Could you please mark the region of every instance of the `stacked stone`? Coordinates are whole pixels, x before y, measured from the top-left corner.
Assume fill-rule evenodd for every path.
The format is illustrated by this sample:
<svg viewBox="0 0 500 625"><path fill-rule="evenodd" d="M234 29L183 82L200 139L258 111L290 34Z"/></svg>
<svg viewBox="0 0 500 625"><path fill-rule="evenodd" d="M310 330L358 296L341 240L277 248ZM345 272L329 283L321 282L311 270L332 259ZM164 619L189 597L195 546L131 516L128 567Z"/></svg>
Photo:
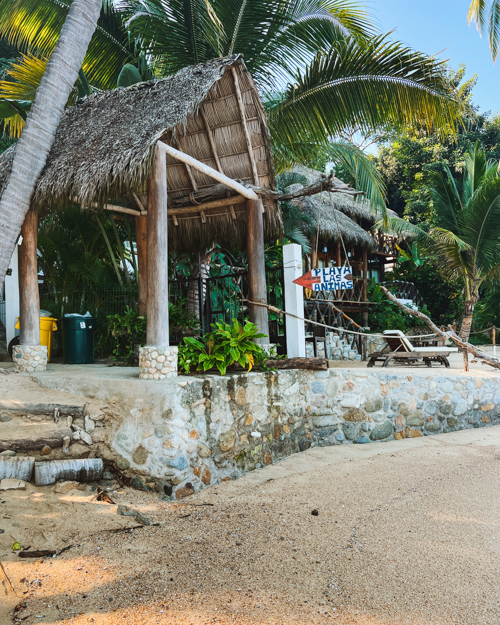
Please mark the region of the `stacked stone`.
<svg viewBox="0 0 500 625"><path fill-rule="evenodd" d="M178 347L171 347L145 346L139 348L139 375L140 379L160 380L177 377L178 351Z"/></svg>
<svg viewBox="0 0 500 625"><path fill-rule="evenodd" d="M13 348L13 361L17 370L29 373L41 372L46 370L48 355L47 346L37 345L33 346L23 345L15 345Z"/></svg>

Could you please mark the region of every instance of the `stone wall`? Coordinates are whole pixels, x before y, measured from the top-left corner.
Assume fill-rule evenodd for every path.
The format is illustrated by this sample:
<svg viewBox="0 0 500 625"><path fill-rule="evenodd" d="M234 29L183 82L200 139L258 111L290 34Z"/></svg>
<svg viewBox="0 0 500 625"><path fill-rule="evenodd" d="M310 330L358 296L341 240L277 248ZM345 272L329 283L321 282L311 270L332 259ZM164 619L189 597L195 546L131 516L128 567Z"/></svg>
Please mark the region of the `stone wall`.
<svg viewBox="0 0 500 625"><path fill-rule="evenodd" d="M498 377L435 376L394 374L378 371L330 369L324 372L294 371L243 374L230 376L180 377L175 381L151 382L136 379L118 380L47 378L42 374L36 379L44 385L74 392L106 400L102 415L97 416L105 426L91 433L93 441L102 445L121 469L136 474L135 485L151 484L169 496L181 498L211 483L232 478L313 446L370 443L492 425L500 422L500 385Z"/></svg>

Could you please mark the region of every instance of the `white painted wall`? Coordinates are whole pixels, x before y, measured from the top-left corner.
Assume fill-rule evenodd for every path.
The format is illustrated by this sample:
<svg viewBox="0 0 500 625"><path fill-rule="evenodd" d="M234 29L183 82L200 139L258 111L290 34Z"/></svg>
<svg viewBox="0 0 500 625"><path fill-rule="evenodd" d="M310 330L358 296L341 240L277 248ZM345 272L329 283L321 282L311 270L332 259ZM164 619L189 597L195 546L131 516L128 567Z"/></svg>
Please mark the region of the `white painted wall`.
<svg viewBox="0 0 500 625"><path fill-rule="evenodd" d="M283 245L284 282L285 294L285 312L290 313L302 318L304 317L304 309L303 288L292 281L301 276L303 272L302 265L302 251L301 246L294 244ZM306 353L305 348L305 322L286 315L286 330L287 352L288 357L305 357Z"/></svg>
<svg viewBox="0 0 500 625"><path fill-rule="evenodd" d="M6 340L8 345L17 333L14 327L20 314L19 309L19 290L18 267L18 246L17 244L10 263L11 275L6 275L5 280L5 299L6 321Z"/></svg>

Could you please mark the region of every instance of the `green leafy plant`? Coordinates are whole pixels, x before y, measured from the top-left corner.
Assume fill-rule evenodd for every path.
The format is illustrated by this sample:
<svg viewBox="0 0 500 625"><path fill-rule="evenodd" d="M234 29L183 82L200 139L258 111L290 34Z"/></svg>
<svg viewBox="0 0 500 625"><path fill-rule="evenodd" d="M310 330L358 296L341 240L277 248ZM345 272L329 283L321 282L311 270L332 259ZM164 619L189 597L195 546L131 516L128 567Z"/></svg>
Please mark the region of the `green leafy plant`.
<svg viewBox="0 0 500 625"><path fill-rule="evenodd" d="M184 344L179 349L179 368L188 374L193 370L207 371L216 367L221 375L225 375L227 368L236 363L248 371L262 362L267 358L267 353L258 345L253 340L267 335L259 333L256 325L248 321L243 325L233 318L233 325L222 323L213 324L213 330L205 335L199 340L192 337L184 337Z"/></svg>
<svg viewBox="0 0 500 625"><path fill-rule="evenodd" d="M370 314L370 325L372 330L377 332L390 329L391 330L397 329L404 332L416 327L425 326L424 322L417 318L409 315L404 312L392 302L388 300L378 284L377 285L374 279L368 284L368 300L377 304ZM429 309L424 305L418 309L428 316L430 316Z"/></svg>
<svg viewBox="0 0 500 625"><path fill-rule="evenodd" d="M137 344L144 344L146 336L146 317L141 315L129 306L127 306L124 314L116 314L108 316L108 334L112 348L112 356L115 361L122 361L130 365L135 364L137 359L136 348Z"/></svg>

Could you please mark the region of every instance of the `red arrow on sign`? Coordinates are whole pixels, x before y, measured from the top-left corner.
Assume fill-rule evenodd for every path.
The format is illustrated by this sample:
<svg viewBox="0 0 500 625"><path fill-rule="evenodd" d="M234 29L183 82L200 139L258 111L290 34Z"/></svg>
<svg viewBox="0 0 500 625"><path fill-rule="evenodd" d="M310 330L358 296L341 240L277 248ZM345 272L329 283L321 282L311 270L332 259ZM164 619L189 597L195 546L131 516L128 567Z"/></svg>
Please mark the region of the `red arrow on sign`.
<svg viewBox="0 0 500 625"><path fill-rule="evenodd" d="M298 278L292 281L295 283L305 288L312 289L313 285L319 283L321 280L320 276L312 276L312 272L311 271Z"/></svg>

